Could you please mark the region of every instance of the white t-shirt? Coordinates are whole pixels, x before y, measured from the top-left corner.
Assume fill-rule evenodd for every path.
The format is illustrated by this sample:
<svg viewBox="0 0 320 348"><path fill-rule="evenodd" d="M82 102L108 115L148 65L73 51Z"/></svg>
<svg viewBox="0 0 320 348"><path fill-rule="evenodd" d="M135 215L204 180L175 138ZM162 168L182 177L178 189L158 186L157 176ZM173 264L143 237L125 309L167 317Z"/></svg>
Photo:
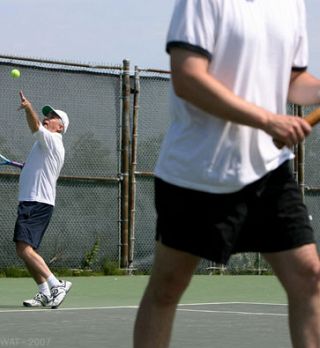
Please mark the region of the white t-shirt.
<svg viewBox="0 0 320 348"><path fill-rule="evenodd" d="M209 70L211 74L237 95L250 102L276 113L285 114L289 82L292 69L306 69L308 58L308 52L304 0L178 0L174 11L167 38L167 52L173 47L182 47L202 54L210 60ZM226 121L205 112L176 96L171 85L170 98L170 110L172 121L163 143L155 171L156 176L170 183L180 186L208 192L219 193L234 192L255 181L277 167L287 159L294 158L292 153L287 147L280 150L275 147L271 137L264 131Z"/></svg>
<svg viewBox="0 0 320 348"><path fill-rule="evenodd" d="M56 190L56 183L64 162L65 152L62 139L62 135L59 133L49 131L44 127L41 124L39 130L33 134L37 140L33 145L31 152L28 156L20 176L19 185L19 201L34 201L49 204L55 206Z"/></svg>

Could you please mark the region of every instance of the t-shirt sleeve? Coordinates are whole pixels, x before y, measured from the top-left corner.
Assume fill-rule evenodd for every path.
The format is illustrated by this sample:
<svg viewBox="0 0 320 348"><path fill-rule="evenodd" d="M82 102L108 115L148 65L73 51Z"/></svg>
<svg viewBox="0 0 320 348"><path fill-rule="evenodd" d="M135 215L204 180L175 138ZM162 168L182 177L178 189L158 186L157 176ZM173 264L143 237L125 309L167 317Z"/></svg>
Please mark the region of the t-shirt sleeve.
<svg viewBox="0 0 320 348"><path fill-rule="evenodd" d="M306 70L308 65L308 36L307 31L306 10L304 2L304 1L300 0L302 1L298 1L298 5L300 29L298 36L296 48L292 66L292 69L297 71L302 70Z"/></svg>
<svg viewBox="0 0 320 348"><path fill-rule="evenodd" d="M41 124L40 125L39 130L33 134L34 136L40 143L43 148L50 151L51 150L54 148L54 144L53 133L49 131Z"/></svg>
<svg viewBox="0 0 320 348"><path fill-rule="evenodd" d="M215 38L215 29L217 18L217 6L218 1L188 0L177 0L167 35L166 50L169 54L172 47L177 47L196 52L205 56L210 60L211 60L214 54Z"/></svg>

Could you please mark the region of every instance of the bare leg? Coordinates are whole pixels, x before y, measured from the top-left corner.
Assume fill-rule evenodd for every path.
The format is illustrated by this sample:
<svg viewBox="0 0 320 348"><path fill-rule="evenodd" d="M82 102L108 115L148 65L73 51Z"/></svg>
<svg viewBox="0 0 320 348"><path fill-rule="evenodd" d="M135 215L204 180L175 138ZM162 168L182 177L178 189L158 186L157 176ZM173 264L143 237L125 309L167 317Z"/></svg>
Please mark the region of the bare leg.
<svg viewBox="0 0 320 348"><path fill-rule="evenodd" d="M24 262L27 268L32 276L38 285L39 284L44 283L51 274L50 270L41 256L29 245L23 242L18 241L16 244L16 250L17 254Z"/></svg>
<svg viewBox="0 0 320 348"><path fill-rule="evenodd" d="M159 243L157 243L154 262L151 276L140 305L135 323L134 336L134 348L168 348L174 319L177 305L184 291L188 286L194 271L199 261L198 257L166 247Z"/></svg>
<svg viewBox="0 0 320 348"><path fill-rule="evenodd" d="M289 324L292 342L294 348L320 348L320 264L318 255L315 244L309 244L293 250L277 253L272 253L264 254L264 256L271 265L275 273L279 279L287 293L289 308Z"/></svg>

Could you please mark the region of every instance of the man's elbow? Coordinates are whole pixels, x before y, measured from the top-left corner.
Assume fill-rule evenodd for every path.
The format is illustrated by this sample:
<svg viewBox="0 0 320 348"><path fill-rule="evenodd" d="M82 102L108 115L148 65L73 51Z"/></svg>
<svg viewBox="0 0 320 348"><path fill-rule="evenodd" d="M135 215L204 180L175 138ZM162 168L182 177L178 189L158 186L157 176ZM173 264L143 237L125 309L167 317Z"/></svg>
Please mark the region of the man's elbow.
<svg viewBox="0 0 320 348"><path fill-rule="evenodd" d="M183 99L185 99L188 97L190 89L192 88L192 82L190 78L188 76L180 74L178 74L172 77L172 83L175 94L179 97Z"/></svg>
<svg viewBox="0 0 320 348"><path fill-rule="evenodd" d="M40 126L40 121L36 123L31 122L33 123L29 124L29 127L32 133L32 134L37 132L39 130Z"/></svg>

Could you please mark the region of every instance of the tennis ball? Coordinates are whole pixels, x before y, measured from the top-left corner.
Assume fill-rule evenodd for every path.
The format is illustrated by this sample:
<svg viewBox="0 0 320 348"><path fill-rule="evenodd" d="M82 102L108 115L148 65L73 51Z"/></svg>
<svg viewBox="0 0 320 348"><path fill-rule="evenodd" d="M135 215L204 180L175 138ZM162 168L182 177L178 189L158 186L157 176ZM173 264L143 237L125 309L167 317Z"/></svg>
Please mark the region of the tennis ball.
<svg viewBox="0 0 320 348"><path fill-rule="evenodd" d="M11 77L14 78L19 78L20 76L20 71L17 69L13 69L11 72Z"/></svg>

